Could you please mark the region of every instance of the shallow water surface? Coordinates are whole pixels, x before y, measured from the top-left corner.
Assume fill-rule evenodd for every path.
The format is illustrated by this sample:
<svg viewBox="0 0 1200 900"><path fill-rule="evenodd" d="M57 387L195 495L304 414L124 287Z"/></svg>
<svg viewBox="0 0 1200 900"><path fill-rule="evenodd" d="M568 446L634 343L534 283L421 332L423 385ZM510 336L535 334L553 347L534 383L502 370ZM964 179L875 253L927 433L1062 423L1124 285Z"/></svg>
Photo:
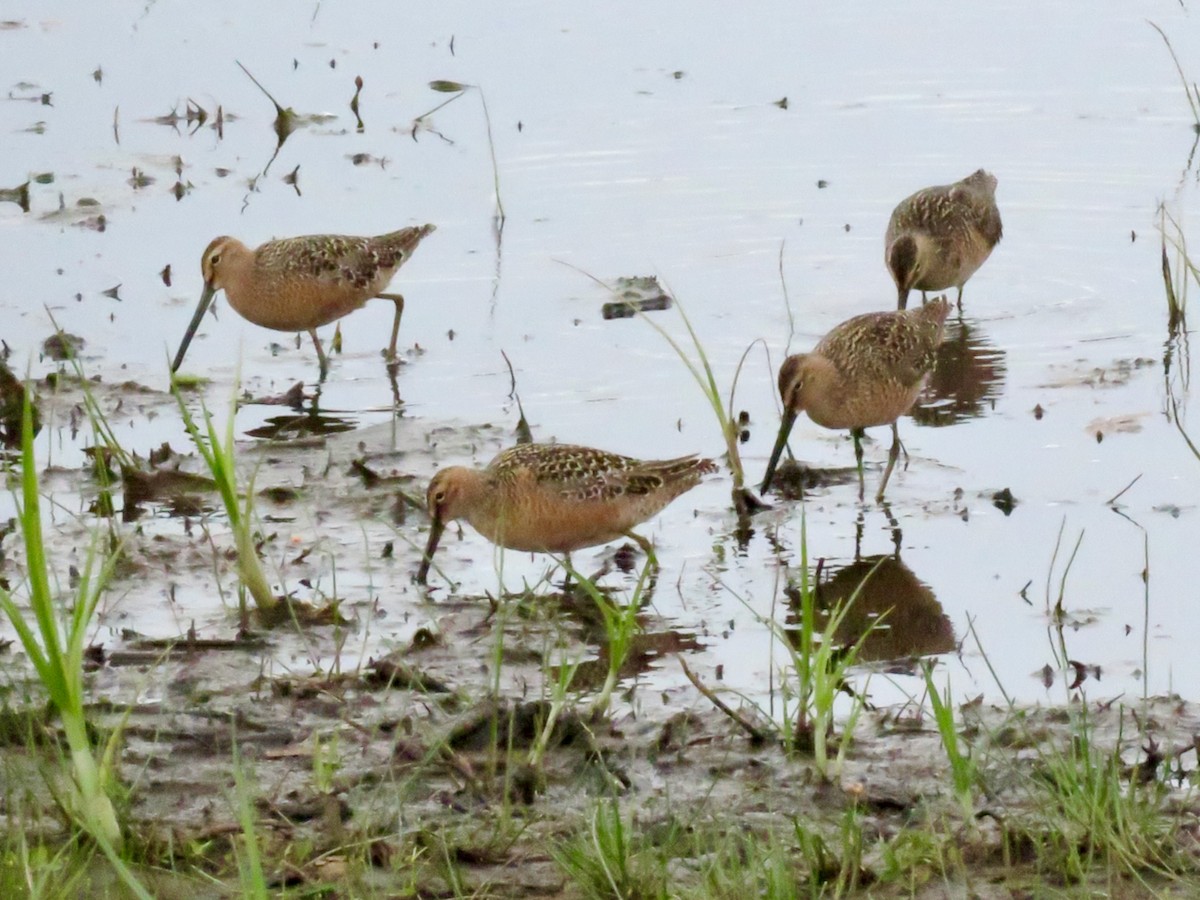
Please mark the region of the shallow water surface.
<svg viewBox="0 0 1200 900"><path fill-rule="evenodd" d="M738 540L726 476L710 479L645 527L664 565L652 609L668 624L700 639L695 668L754 698L763 698L785 656L761 618L789 619L785 585L799 563L802 522L828 596L882 557L868 610L897 620L870 659L937 653L957 694L1061 701L1080 661L1090 697L1177 691L1195 700L1200 664L1188 644L1198 571L1194 551L1200 464L1173 421L1189 426L1188 345L1169 346L1156 210L1162 201L1193 235L1198 168L1188 106L1166 48L1144 15L1164 27L1185 67L1200 56L1200 39L1178 3L1131 7L1112 0L1079 10L1017 2L978 7L767 4L730 22L726 7L677 3L571 8L536 2L500 7L264 3L249 17L241 4L17 4L0 34L7 101L0 105L0 188L30 182L30 210L0 202L6 259L0 328L14 370L39 378L60 367L38 352L54 321L85 340L83 367L102 379L119 440L143 457L164 442L187 447L166 370L201 290L199 255L212 236L228 232L249 243L311 232L377 233L427 221L438 224L391 286L407 296L396 404L382 359L393 307L378 301L341 321L343 348L320 387L311 343L244 323L221 299L191 347L183 369L212 378L202 395L224 417L236 379L252 397L279 395L301 380L323 417L260 404L242 405L236 423L260 486L305 487L300 503L263 509L288 589L342 596L366 623L354 647L280 648L280 666L326 663L333 652L366 657L428 623L454 627L444 583L431 604L410 583L428 522L344 474L363 453L396 474L413 497L440 465L486 460L511 441L518 416L512 380L535 436L650 457L723 452L719 432L705 399L668 343L642 319L602 320L609 294L593 281L652 274L686 309L725 393L752 422L742 450L751 479L760 477L778 423L777 364L853 314L892 307L895 293L882 261L882 234L893 205L916 189L986 168L996 174L1006 237L970 283L925 398L900 427L909 460L892 478L886 507L858 501L855 480L839 479L756 516L749 540ZM113 584L101 640L119 645L119 626L158 636L235 627L213 577L213 547L183 519L154 508L135 525L157 564ZM473 532L448 536L438 562L468 596L539 579L548 561L494 551ZM55 470L47 513L65 561L84 536L89 492ZM849 439L799 420L790 445L805 465L824 470L854 465ZM63 404L37 442L42 461L80 467L90 430L71 428ZM239 60L284 105L312 118L276 149L273 106L234 63ZM872 678L872 697L888 702L921 689L902 666ZM867 445L869 495L887 451L886 428ZM656 688L684 683L668 659L642 678ZM436 78L478 86L422 119L451 95L429 89ZM677 310L652 317L688 347ZM362 131L349 107L360 75ZM300 450L264 442L302 438L317 442ZM606 550L575 560L586 571Z"/></svg>

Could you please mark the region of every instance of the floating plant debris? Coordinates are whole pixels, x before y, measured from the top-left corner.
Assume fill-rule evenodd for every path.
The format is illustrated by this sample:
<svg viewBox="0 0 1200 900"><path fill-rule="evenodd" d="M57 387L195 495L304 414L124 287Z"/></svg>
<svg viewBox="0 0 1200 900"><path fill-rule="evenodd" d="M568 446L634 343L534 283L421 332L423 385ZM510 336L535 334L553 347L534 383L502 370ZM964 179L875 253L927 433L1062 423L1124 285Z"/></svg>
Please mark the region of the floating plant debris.
<svg viewBox="0 0 1200 900"><path fill-rule="evenodd" d="M153 183L157 180L136 167L133 167L131 177L127 179L127 183L136 190L143 188Z"/></svg>
<svg viewBox="0 0 1200 900"><path fill-rule="evenodd" d="M654 276L618 278L613 290L621 299L605 303L602 308L602 317L606 320L632 317L641 312L668 310L672 304L672 298L664 292Z"/></svg>
<svg viewBox="0 0 1200 900"><path fill-rule="evenodd" d="M16 203L27 214L30 210L29 182L27 181L15 188L0 188L0 202L9 202Z"/></svg>
<svg viewBox="0 0 1200 900"><path fill-rule="evenodd" d="M1005 516L1009 516L1019 501L1014 496L1008 487L994 493L991 499L993 503Z"/></svg>
<svg viewBox="0 0 1200 900"><path fill-rule="evenodd" d="M350 108L354 115L357 123L356 130L360 133L365 131L365 126L360 115L360 96L363 86L363 80L361 76L356 76L354 84L356 88L355 93L350 103Z"/></svg>

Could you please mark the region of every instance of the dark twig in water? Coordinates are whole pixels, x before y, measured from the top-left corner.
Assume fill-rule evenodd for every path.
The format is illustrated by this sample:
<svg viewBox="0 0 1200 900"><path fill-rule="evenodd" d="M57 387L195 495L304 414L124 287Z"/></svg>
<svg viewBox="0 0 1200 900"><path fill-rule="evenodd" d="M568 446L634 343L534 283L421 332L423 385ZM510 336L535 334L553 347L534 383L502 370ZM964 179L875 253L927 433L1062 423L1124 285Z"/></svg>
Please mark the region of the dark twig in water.
<svg viewBox="0 0 1200 900"><path fill-rule="evenodd" d="M418 126L424 123L427 118L456 100L460 99L470 85L461 84L447 81L435 81L430 83L430 88L438 92L446 92L453 93L453 95L429 110L415 117L413 121L412 137L415 141Z"/></svg>
<svg viewBox="0 0 1200 900"><path fill-rule="evenodd" d="M992 664L975 627L975 617L967 616L967 628L997 687L1009 708L1013 707L1014 701L1005 688L1002 680Z"/></svg>
<svg viewBox="0 0 1200 900"><path fill-rule="evenodd" d="M531 430L526 419L516 386L514 369L505 351L501 349L501 354L507 366L510 376L510 391L508 396L517 403L519 415L519 420L515 429L518 443L533 443Z"/></svg>
<svg viewBox="0 0 1200 900"><path fill-rule="evenodd" d="M685 675L701 694L749 735L751 739L757 743L766 743L767 737L763 731L747 720L726 704L691 671L682 657L676 653L676 657Z"/></svg>
<svg viewBox="0 0 1200 900"><path fill-rule="evenodd" d="M285 110L275 99L270 93L240 61L235 60L236 63L242 70L260 90L271 102L275 107L277 111L277 115L281 116L285 114Z"/></svg>
<svg viewBox="0 0 1200 900"><path fill-rule="evenodd" d="M1134 478L1121 490L1106 502L1106 504L1111 506L1115 504L1117 500L1133 487L1142 476L1142 474L1140 474Z"/></svg>

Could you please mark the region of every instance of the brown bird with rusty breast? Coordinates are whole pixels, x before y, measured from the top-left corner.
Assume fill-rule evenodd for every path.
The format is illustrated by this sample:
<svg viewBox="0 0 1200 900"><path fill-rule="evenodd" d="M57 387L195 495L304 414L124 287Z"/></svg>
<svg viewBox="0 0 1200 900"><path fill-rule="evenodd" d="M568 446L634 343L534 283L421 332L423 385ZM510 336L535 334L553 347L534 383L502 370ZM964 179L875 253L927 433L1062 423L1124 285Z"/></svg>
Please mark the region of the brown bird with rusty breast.
<svg viewBox="0 0 1200 900"><path fill-rule="evenodd" d="M427 507L433 523L416 581L424 585L438 544L447 522L463 518L492 543L509 549L563 554L627 537L635 541L653 558L651 542L631 531L718 468L713 461L693 455L667 460L643 460L582 446L532 443L519 445L500 452L484 470L452 465L436 473L427 489Z"/></svg>
<svg viewBox="0 0 1200 900"><path fill-rule="evenodd" d="M259 326L282 331L309 331L316 349L323 378L329 365L315 329L354 311L375 297L393 301L396 308L387 360L395 361L397 337L404 305L403 295L383 292L398 268L406 262L422 239L435 230L435 225L427 224L372 237L337 235L310 235L269 241L252 250L235 238L227 236L214 238L202 255L203 293L173 362L171 372L178 371L192 339L218 290L224 290L233 309L247 320Z"/></svg>
<svg viewBox="0 0 1200 900"><path fill-rule="evenodd" d="M784 409L780 428L761 488L764 493L768 490L797 415L804 411L815 424L832 429L850 429L853 438L859 473L861 499L863 491L862 450L861 440L866 427L891 424L893 436L888 462L875 499L881 501L900 449L896 420L912 407L936 358L951 303L943 296L915 309L862 314L839 324L822 338L810 353L790 355L779 368L779 389Z"/></svg>
<svg viewBox="0 0 1200 900"><path fill-rule="evenodd" d="M905 310L909 290L933 291L957 287L957 308L962 309L963 285L987 259L1002 236L1002 222L995 198L997 180L994 175L981 169L953 184L923 188L905 199L893 210L885 235L885 262L898 289L898 309Z"/></svg>

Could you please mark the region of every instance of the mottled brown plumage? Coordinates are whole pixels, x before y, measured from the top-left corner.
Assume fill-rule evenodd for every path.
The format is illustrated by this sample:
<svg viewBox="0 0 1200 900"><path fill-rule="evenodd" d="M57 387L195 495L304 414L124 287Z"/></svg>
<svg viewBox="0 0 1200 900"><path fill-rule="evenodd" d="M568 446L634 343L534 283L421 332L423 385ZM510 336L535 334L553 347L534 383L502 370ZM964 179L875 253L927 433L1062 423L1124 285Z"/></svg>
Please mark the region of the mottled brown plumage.
<svg viewBox="0 0 1200 900"><path fill-rule="evenodd" d="M1002 236L1002 224L995 198L997 178L981 169L954 184L930 187L918 191L901 202L892 213L885 236L885 262L897 286L899 309L905 309L909 290L936 291L956 286L960 310L963 285L986 260Z"/></svg>
<svg viewBox="0 0 1200 900"><path fill-rule="evenodd" d="M768 491L775 469L797 415L803 411L818 425L832 429L851 429L862 484L862 431L868 427L891 424L894 438L877 499L881 499L900 449L896 420L911 408L936 358L950 304L943 296L912 310L871 313L850 318L825 335L809 353L789 356L779 371L779 388L784 407L781 425L761 490Z"/></svg>
<svg viewBox="0 0 1200 900"><path fill-rule="evenodd" d="M214 238L202 254L203 294L174 360L171 371L178 370L192 338L217 291L224 289L233 309L253 324L280 331L309 331L316 348L323 375L328 363L315 330L357 309L374 296L391 300L397 305L387 359L394 360L404 301L402 295L383 293L394 274L435 226L428 224L374 237L311 235L270 241L252 250L232 236Z"/></svg>
<svg viewBox="0 0 1200 900"><path fill-rule="evenodd" d="M715 462L694 455L668 460L642 460L581 446L553 444L522 444L499 453L484 470L455 466L439 470L428 487L427 500L432 526L417 581L424 583L442 532L447 522L464 517L480 534L499 546L522 551L562 553L606 543L623 536L631 537L649 551L649 542L630 531L700 482L702 476L716 471Z"/></svg>

